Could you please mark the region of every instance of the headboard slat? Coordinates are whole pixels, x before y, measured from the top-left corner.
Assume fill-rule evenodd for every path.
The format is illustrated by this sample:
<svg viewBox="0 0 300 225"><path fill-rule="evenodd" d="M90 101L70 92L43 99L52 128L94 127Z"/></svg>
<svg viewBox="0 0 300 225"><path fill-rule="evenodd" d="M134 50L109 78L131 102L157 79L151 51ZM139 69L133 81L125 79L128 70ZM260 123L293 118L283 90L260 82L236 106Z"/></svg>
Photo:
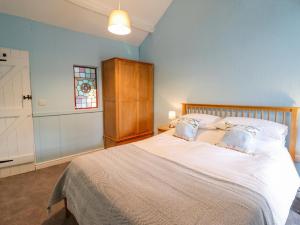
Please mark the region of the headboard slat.
<svg viewBox="0 0 300 225"><path fill-rule="evenodd" d="M282 121L283 124L286 124L286 114L287 113L283 112L283 116Z"/></svg>
<svg viewBox="0 0 300 225"><path fill-rule="evenodd" d="M284 107L262 106L256 106L222 105L202 104L198 104L182 103L182 114L188 114L198 112L212 115L216 115L221 117L232 116L238 117L239 116L244 117L265 119L276 122L280 122L289 126L289 151L292 158L295 159L297 138L297 129L298 111L299 107ZM289 121L286 119L289 118Z"/></svg>

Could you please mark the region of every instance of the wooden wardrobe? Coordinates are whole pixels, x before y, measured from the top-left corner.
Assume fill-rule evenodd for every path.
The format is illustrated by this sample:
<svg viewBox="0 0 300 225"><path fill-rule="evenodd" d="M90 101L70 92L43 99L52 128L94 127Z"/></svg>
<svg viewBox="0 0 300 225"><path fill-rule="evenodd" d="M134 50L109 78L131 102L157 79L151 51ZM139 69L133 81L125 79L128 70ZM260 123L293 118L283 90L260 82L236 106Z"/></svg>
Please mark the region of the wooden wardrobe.
<svg viewBox="0 0 300 225"><path fill-rule="evenodd" d="M104 142L105 148L132 142L146 138L153 135L153 86L154 68L153 64L118 58L113 58L102 62L103 107L104 109Z"/></svg>

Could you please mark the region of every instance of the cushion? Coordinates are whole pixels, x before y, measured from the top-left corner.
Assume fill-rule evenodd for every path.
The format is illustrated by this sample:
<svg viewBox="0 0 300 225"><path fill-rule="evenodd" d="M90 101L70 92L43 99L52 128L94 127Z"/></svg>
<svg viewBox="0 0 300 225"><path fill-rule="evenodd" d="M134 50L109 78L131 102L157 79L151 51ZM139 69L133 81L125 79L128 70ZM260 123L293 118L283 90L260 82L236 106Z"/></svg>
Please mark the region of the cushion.
<svg viewBox="0 0 300 225"><path fill-rule="evenodd" d="M260 130L260 133L259 133L262 138L265 137L274 138L272 139L280 140L284 142L286 137L288 133L288 127L285 125L270 121L259 119L252 118L238 117L227 117L222 120L216 123L215 126L220 129L225 129L232 125L238 125L251 126L256 128Z"/></svg>
<svg viewBox="0 0 300 225"><path fill-rule="evenodd" d="M199 121L191 118L182 118L178 120L175 130L174 136L181 138L188 141L194 141L197 135L198 130L200 125Z"/></svg>
<svg viewBox="0 0 300 225"><path fill-rule="evenodd" d="M181 118L190 118L196 120L197 120L201 123L199 123L199 128L206 129L217 129L215 128L217 127L213 126L217 121L221 120L221 117L216 116L212 115L196 113L191 113L193 114L187 114L182 116Z"/></svg>
<svg viewBox="0 0 300 225"><path fill-rule="evenodd" d="M259 132L260 131L256 128L251 126L238 125L234 125L234 126L227 128L226 127L226 132L222 140L217 144L218 146L226 148L235 150L243 153L252 154L255 152L255 137Z"/></svg>

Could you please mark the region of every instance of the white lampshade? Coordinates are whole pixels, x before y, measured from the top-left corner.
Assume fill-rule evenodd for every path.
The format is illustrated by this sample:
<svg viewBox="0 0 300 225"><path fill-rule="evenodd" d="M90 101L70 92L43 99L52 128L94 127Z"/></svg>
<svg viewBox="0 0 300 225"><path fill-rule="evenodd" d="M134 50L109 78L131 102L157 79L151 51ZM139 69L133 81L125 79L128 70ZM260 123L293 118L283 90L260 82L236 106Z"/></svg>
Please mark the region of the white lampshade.
<svg viewBox="0 0 300 225"><path fill-rule="evenodd" d="M170 111L169 110L168 115L169 120L173 120L176 119L176 112L174 111Z"/></svg>
<svg viewBox="0 0 300 225"><path fill-rule="evenodd" d="M119 9L120 10L113 10L110 15L109 20L108 30L112 33L119 35L126 35L130 33L131 32L131 28L130 19L127 12Z"/></svg>

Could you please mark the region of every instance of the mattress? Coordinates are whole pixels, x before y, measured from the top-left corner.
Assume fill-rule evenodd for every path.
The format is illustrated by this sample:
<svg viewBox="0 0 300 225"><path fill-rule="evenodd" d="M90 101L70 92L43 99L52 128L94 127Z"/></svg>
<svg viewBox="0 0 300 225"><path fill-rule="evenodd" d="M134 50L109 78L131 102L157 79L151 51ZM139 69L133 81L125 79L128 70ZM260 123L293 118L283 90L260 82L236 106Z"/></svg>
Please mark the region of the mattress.
<svg viewBox="0 0 300 225"><path fill-rule="evenodd" d="M57 183L49 202L49 207L66 197L68 199L68 206L80 225L95 224L197 224L212 225L216 224L231 225L248 225L252 224L265 225L284 225L299 185L299 178L287 150L276 142L261 142L258 146L261 154L251 155L215 146L225 133L215 130L204 130L200 132L197 141L189 142L172 136L173 129L164 133L142 141L127 145L121 146L75 159L68 167Z"/></svg>

